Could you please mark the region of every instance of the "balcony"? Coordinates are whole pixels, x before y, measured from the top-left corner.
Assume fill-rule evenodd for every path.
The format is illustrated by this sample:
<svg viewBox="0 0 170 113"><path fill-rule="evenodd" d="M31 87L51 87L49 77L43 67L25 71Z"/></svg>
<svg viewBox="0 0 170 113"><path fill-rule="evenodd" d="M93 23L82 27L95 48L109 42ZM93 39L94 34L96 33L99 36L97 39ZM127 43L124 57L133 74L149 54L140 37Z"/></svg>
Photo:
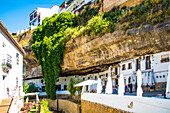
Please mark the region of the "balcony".
<svg viewBox="0 0 170 113"><path fill-rule="evenodd" d="M8 55L3 55L4 58L2 60L2 65L1 66L4 73L8 73L9 71L12 67L12 57L11 56L7 54Z"/></svg>

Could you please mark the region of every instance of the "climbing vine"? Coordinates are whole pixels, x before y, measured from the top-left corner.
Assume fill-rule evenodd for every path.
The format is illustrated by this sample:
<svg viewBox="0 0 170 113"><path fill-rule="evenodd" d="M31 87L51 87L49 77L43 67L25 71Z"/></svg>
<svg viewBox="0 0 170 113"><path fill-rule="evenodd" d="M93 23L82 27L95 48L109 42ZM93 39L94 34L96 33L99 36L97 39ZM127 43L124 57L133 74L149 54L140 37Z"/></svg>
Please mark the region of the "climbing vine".
<svg viewBox="0 0 170 113"><path fill-rule="evenodd" d="M58 77L59 77L60 67L62 61L65 48L65 42L70 39L64 34L66 29L70 27L74 27L74 19L75 15L70 12L65 12L58 15L56 14L49 18L48 17L43 20L42 25L39 26L34 30L33 35L33 40L34 44L32 45L32 49L37 59L38 59L42 69L42 73L45 81L45 88L47 95L47 97L52 99L52 100L56 99L56 88L55 84Z"/></svg>

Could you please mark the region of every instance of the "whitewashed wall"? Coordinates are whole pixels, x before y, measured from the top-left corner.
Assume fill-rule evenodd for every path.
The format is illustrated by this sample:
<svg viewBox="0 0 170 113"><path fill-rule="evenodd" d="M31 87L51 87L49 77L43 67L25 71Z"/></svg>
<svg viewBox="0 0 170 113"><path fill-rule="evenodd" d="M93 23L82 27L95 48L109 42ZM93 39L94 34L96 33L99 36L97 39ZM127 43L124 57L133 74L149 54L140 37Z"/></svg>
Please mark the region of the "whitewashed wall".
<svg viewBox="0 0 170 113"><path fill-rule="evenodd" d="M16 77L18 77L18 86L21 86L21 90L20 90L22 93L23 89L23 79L22 75L23 69L23 56L19 50L13 45L6 36L6 34L5 36L1 30L0 31L0 51L1 49L0 56L0 65L2 64L2 61L3 57L2 59L3 54L10 54L8 55L12 56L12 67L9 71L9 72L3 81L2 70L2 68L0 67L0 99L5 98L7 98L7 87L9 87L9 90L14 90L16 86ZM16 56L17 52L19 55L19 64L17 64ZM4 47L2 46L3 44L4 42L6 46Z"/></svg>
<svg viewBox="0 0 170 113"><path fill-rule="evenodd" d="M34 26L38 26L38 15L40 14L40 24L42 24L42 20L46 17L50 17L54 15L55 14L59 14L59 6L54 6L51 8L37 8L36 12L37 10L37 17L36 18L32 18L34 19L30 22L32 22L36 19L37 19L34 23ZM34 13L31 14L34 15L35 11ZM31 15L30 14L30 16L31 16Z"/></svg>
<svg viewBox="0 0 170 113"><path fill-rule="evenodd" d="M169 54L169 58L170 56L170 51L166 51L168 52L163 52L155 54L154 55L154 62L153 66L154 70L154 76L155 76L156 82L166 82L167 78L168 71L168 67L170 64L170 62L166 62L162 63L160 62L162 54L163 55ZM165 75L165 78L162 76ZM157 79L156 77L157 75L158 77ZM161 79L160 77L161 75Z"/></svg>
<svg viewBox="0 0 170 113"><path fill-rule="evenodd" d="M137 113L170 113L170 99L151 98L144 97L128 96L110 95L104 94L88 93L84 93L81 95L81 99L84 100L92 102L97 103L108 106L118 109L120 109L126 111Z"/></svg>

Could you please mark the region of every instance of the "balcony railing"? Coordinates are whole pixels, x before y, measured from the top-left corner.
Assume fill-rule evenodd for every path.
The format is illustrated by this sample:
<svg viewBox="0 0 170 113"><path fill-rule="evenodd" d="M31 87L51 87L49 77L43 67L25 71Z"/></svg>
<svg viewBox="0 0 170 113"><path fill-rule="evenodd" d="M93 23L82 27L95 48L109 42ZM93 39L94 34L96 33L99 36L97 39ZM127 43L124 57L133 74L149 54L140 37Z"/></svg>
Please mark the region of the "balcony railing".
<svg viewBox="0 0 170 113"><path fill-rule="evenodd" d="M2 68L12 69L10 68L12 68L12 64L8 62L3 62L2 64Z"/></svg>

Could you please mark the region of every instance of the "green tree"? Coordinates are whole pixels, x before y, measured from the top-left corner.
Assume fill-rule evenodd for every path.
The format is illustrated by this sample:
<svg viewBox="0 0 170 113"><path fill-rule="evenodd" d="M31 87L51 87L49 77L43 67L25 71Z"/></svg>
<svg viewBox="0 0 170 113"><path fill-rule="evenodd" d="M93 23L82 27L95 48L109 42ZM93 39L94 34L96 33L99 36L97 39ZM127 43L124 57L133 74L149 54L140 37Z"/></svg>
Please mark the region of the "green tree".
<svg viewBox="0 0 170 113"><path fill-rule="evenodd" d="M70 93L70 97L74 96L76 91L77 91L79 97L81 95L82 87L83 86L75 87L76 83L77 84L83 81L80 79L75 79L71 78L69 83L67 84L67 88Z"/></svg>
<svg viewBox="0 0 170 113"><path fill-rule="evenodd" d="M35 92L38 92L38 87L35 86L35 83L31 82L29 84L28 82L29 88L26 90L30 93Z"/></svg>
<svg viewBox="0 0 170 113"><path fill-rule="evenodd" d="M82 86L78 86L80 87L76 87L76 91L77 91L79 98L81 96L82 88ZM76 79L75 82L75 84L77 84L83 81L82 79Z"/></svg>
<svg viewBox="0 0 170 113"><path fill-rule="evenodd" d="M39 26L34 30L33 35L33 40L34 44L32 45L32 49L34 53L36 58L38 59L42 69L42 73L45 81L45 88L47 95L47 97L52 99L52 100L56 99L56 90L55 86L57 78L59 77L60 67L61 64L63 59L63 56L65 48L65 44L69 39L69 37L66 37L65 32L66 29L70 27L74 27L75 23L74 24L74 19L75 15L70 12L63 12L58 15L56 14L49 18L45 18L42 23L43 24Z"/></svg>
<svg viewBox="0 0 170 113"><path fill-rule="evenodd" d="M23 90L24 93L28 93L28 91L29 85L26 83L24 83Z"/></svg>
<svg viewBox="0 0 170 113"><path fill-rule="evenodd" d="M69 83L67 85L67 89L70 93L70 97L74 96L76 91L75 84L75 80L72 78L71 78Z"/></svg>

